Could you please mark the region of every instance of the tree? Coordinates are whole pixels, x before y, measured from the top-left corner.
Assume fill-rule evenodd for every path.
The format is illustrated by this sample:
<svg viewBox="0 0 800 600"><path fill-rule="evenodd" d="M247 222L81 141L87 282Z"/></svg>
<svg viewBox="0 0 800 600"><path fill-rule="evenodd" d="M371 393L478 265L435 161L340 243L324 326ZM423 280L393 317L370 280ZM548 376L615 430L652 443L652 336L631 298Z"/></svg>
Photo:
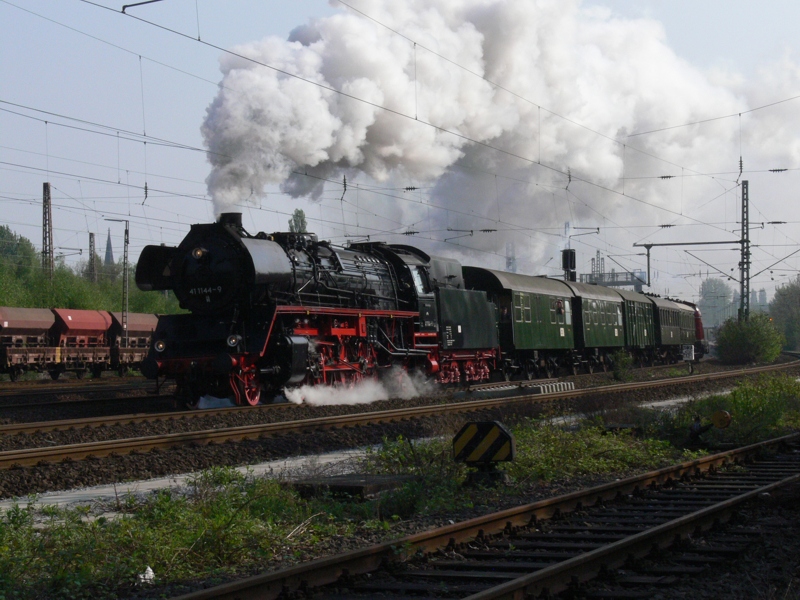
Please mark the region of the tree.
<svg viewBox="0 0 800 600"><path fill-rule="evenodd" d="M800 348L800 274L795 279L777 288L772 301L769 305L769 312L777 329L782 332L786 339L786 348L794 350Z"/></svg>
<svg viewBox="0 0 800 600"><path fill-rule="evenodd" d="M0 259L12 268L21 277L30 272L40 268L41 264L40 254L36 250L32 243L26 238L15 233L7 226L4 225L0 227Z"/></svg>
<svg viewBox="0 0 800 600"><path fill-rule="evenodd" d="M9 306L29 308L48 308L52 307L118 311L122 310L123 266L122 260L107 266L96 257L98 268L98 282L92 282L88 276L88 265L86 261L72 268L62 260L57 260L52 280L42 271L40 255L29 240L12 232L8 227L0 226L0 306ZM131 282L129 301L129 311L134 312L169 314L182 311L173 293L143 292ZM135 271L135 265L130 265L131 280Z"/></svg>
<svg viewBox="0 0 800 600"><path fill-rule="evenodd" d="M79 261L75 271L88 281L93 281L90 265L90 259ZM103 262L99 255L95 252L95 272L98 282L101 278L101 272L103 268Z"/></svg>
<svg viewBox="0 0 800 600"><path fill-rule="evenodd" d="M730 305L733 291L722 279L716 278L707 278L701 283L700 290L700 298L698 306L702 313L704 322L709 326L715 326L724 321L727 315L727 310Z"/></svg>
<svg viewBox="0 0 800 600"><path fill-rule="evenodd" d="M729 319L722 324L717 333L717 350L720 360L726 364L767 363L772 362L778 357L785 342L783 335L776 329L771 318L764 313L751 314L747 321L739 321L735 319Z"/></svg>
<svg viewBox="0 0 800 600"><path fill-rule="evenodd" d="M295 209L291 217L288 222L290 232L303 233L307 233L307 223L305 215L303 209Z"/></svg>

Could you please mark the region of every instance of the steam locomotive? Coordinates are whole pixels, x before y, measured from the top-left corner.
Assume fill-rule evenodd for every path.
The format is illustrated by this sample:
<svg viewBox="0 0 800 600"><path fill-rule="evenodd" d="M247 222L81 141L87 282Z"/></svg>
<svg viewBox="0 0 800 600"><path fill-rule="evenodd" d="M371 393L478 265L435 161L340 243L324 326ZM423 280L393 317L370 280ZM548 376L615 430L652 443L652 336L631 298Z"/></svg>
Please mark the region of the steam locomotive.
<svg viewBox="0 0 800 600"><path fill-rule="evenodd" d="M216 223L194 225L178 247L146 246L138 262L135 281L141 290L172 290L188 314L160 316L142 372L151 379L175 379L179 397L191 408L204 396L232 397L237 404L256 405L265 395L298 385L349 385L390 372L392 367L423 371L440 384L485 381L494 376L505 378L551 376L562 368L577 374L578 369L608 368L616 351L626 350L641 362L681 360L683 346L691 345L701 354L703 330L699 312L692 304L595 286L462 265L456 260L432 256L412 246L367 242L337 248L309 233L250 234L243 229L240 213L223 213Z"/></svg>

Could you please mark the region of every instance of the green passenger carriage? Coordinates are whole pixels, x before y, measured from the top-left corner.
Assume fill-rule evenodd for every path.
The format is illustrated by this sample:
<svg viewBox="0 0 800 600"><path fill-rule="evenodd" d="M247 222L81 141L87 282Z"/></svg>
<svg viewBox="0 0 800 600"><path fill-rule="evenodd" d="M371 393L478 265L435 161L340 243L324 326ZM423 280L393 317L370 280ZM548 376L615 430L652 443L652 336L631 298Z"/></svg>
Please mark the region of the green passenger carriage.
<svg viewBox="0 0 800 600"><path fill-rule="evenodd" d="M625 344L635 361L641 365L653 360L656 341L656 334L653 314L654 306L650 298L640 293L620 289L616 290L623 300L623 320L625 332Z"/></svg>
<svg viewBox="0 0 800 600"><path fill-rule="evenodd" d="M503 371L507 378L519 373L530 379L540 374L550 377L561 367L572 367L576 361L573 315L573 293L562 281L543 277L536 277L475 267L465 266L463 271L466 288L486 290L490 301L494 302L498 309L498 327L500 335L500 344L503 349Z"/></svg>
<svg viewBox="0 0 800 600"><path fill-rule="evenodd" d="M595 367L606 368L610 363L610 355L625 346L625 336L623 320L623 302L618 292L607 287L565 281L566 286L570 287L575 296L575 347L582 355L585 369L592 373Z"/></svg>
<svg viewBox="0 0 800 600"><path fill-rule="evenodd" d="M682 359L682 345L693 345L696 340L694 318L694 309L688 305L663 298L649 297L654 306L654 315L656 323L656 343L659 348L656 358L668 362L675 362Z"/></svg>

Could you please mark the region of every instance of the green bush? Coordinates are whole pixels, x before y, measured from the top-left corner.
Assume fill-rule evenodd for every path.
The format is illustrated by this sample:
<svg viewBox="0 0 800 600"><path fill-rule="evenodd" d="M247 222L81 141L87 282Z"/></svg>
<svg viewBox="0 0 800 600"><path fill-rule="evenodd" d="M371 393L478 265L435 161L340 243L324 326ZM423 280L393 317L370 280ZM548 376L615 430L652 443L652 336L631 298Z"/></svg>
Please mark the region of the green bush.
<svg viewBox="0 0 800 600"><path fill-rule="evenodd" d="M730 426L724 429L712 428L701 436L702 443L712 447L722 445L745 445L786 434L796 429L800 420L800 383L788 375L765 375L754 380L742 381L730 394L713 396L682 405L672 411L662 411L644 410L638 422L648 434L669 440L676 445L689 443L689 430L695 415L700 415L703 424L707 424L714 413L721 410L729 412L732 418Z"/></svg>
<svg viewBox="0 0 800 600"><path fill-rule="evenodd" d="M751 314L748 321L727 320L721 325L717 334L717 350L720 360L726 364L769 363L774 361L778 357L785 342L783 335L777 330L768 315L761 313Z"/></svg>
<svg viewBox="0 0 800 600"><path fill-rule="evenodd" d="M633 363L633 358L629 353L623 350L619 350L612 355L612 368L613 378L618 381L627 381L631 379L631 375L630 373Z"/></svg>

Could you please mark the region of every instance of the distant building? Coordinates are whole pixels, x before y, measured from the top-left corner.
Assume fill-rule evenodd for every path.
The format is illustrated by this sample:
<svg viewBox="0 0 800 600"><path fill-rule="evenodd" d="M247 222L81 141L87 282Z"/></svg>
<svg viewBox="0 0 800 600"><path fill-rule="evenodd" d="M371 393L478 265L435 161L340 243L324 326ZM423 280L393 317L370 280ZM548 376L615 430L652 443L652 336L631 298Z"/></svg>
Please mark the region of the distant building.
<svg viewBox="0 0 800 600"><path fill-rule="evenodd" d="M109 227L105 254L104 265L109 266L114 264L114 261L112 245L110 231Z"/></svg>

